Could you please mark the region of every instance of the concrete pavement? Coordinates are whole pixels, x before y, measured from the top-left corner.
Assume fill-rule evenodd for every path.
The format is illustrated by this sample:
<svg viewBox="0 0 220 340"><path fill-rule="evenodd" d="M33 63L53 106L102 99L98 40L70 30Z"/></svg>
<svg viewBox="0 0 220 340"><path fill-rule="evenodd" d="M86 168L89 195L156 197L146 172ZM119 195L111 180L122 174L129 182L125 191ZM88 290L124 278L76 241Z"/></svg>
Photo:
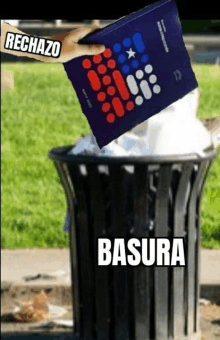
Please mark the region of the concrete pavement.
<svg viewBox="0 0 220 340"><path fill-rule="evenodd" d="M48 295L51 303L55 303L59 305L71 305L72 301L70 257L68 248L62 249L53 249L55 248L41 249L27 249L5 250L1 250L1 287L2 293L1 298L3 307L5 303L10 304L15 299L28 299L35 295L40 289L44 289ZM216 298L220 303L220 249L216 250L201 249L201 271L200 275L201 289L201 296L208 299L216 301ZM35 280L25 281L23 277L39 275L37 274L45 274L46 276Z"/></svg>
<svg viewBox="0 0 220 340"><path fill-rule="evenodd" d="M51 248L47 249L39 248L41 249L27 249L5 250L1 250L1 305L10 308L16 300L25 301L33 298L41 289L45 291L51 304L61 305L65 306L72 305L72 296L71 277L70 262L69 249L55 249ZM23 277L39 275L37 274L45 274L55 278L49 279L42 278L35 280L25 281Z"/></svg>
<svg viewBox="0 0 220 340"><path fill-rule="evenodd" d="M200 296L207 299L211 300L214 303L220 303L220 249L212 250L206 249L202 249L201 252L201 269L200 278L201 288L201 292Z"/></svg>
<svg viewBox="0 0 220 340"><path fill-rule="evenodd" d="M50 275L54 275L58 278L50 282L70 285L71 280L70 277L70 261L69 248L60 249L52 248L41 248L37 249L27 249L5 250L1 250L1 280L4 281L13 283L24 282L23 277L37 275L38 273ZM36 279L35 281L29 281L29 284L36 283Z"/></svg>
<svg viewBox="0 0 220 340"><path fill-rule="evenodd" d="M211 250L207 249L202 249L201 252L201 274L200 278L201 284L206 285L220 285L220 249L215 250L215 249Z"/></svg>

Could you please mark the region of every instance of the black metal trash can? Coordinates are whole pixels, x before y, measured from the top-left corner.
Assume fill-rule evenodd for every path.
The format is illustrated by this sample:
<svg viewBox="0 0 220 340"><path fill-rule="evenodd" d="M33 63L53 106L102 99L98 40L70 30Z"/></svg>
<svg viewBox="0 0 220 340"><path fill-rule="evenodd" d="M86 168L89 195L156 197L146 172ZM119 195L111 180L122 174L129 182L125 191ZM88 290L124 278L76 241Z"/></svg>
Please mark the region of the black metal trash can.
<svg viewBox="0 0 220 340"><path fill-rule="evenodd" d="M70 233L70 247L75 331L77 340L143 340L198 339L200 335L198 310L199 292L199 277L200 207L201 191L212 161L218 151L210 150L205 158L199 159L194 155L179 157L123 157L111 158L68 154L73 145L51 149L49 156L54 162L65 190L71 222ZM128 238L151 237L184 237L186 267L106 266L97 266L97 237L115 237Z"/></svg>

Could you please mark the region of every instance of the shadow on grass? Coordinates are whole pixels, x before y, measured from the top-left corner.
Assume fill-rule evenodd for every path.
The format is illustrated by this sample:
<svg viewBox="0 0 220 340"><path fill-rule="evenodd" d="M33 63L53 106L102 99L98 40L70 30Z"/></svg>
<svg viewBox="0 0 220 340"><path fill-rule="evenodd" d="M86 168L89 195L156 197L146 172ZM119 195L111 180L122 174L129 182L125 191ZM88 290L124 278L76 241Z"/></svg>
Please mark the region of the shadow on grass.
<svg viewBox="0 0 220 340"><path fill-rule="evenodd" d="M220 231L216 233L213 233L211 236L211 237L220 243Z"/></svg>

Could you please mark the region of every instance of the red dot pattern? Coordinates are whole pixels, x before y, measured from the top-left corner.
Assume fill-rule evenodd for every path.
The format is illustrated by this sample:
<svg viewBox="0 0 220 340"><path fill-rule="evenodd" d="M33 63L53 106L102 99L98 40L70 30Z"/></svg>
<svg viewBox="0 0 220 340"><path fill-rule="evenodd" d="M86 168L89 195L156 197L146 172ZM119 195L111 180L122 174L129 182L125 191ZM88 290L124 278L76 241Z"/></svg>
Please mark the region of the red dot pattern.
<svg viewBox="0 0 220 340"><path fill-rule="evenodd" d="M116 90L114 86L109 86L107 89L107 93L112 96L115 94Z"/></svg>
<svg viewBox="0 0 220 340"><path fill-rule="evenodd" d="M99 92L97 96L98 101L104 101L106 99L106 95L105 92Z"/></svg>
<svg viewBox="0 0 220 340"><path fill-rule="evenodd" d="M112 56L112 52L110 48L106 48L104 52L103 51L103 55L107 58L111 57Z"/></svg>
<svg viewBox="0 0 220 340"><path fill-rule="evenodd" d="M101 108L102 112L106 113L106 121L109 123L114 123L117 117L123 117L126 111L131 111L135 107L135 103L131 100L129 100L129 93L127 87L124 83L124 80L119 70L112 71L112 75L104 75L107 71L107 68L112 70L116 68L116 61L112 57L112 52L110 48L106 48L104 52L98 55L94 55L91 60L89 58L85 58L82 63L83 68L88 70L87 74L89 80L93 90L97 91L101 89L101 83L109 87L103 91L100 91L97 96L97 101L102 102ZM114 113L110 111L111 107L110 103L106 101L107 94L114 97L111 99L112 104ZM116 94L116 87L120 95L118 98L113 96ZM100 82L98 74L103 75L102 81ZM114 81L117 86L108 86ZM94 70L89 70L92 66L94 65ZM119 97L125 101L123 104ZM103 57L109 60L104 61Z"/></svg>
<svg viewBox="0 0 220 340"><path fill-rule="evenodd" d="M91 67L91 61L88 59L84 59L82 63L83 68L88 69Z"/></svg>
<svg viewBox="0 0 220 340"><path fill-rule="evenodd" d="M115 82L118 90L122 98L122 99L127 100L129 99L129 92L126 84L120 71L118 70L114 70L116 71L113 71L112 75Z"/></svg>
<svg viewBox="0 0 220 340"><path fill-rule="evenodd" d="M111 82L111 77L107 75L103 77L103 84L105 85L109 85Z"/></svg>
<svg viewBox="0 0 220 340"><path fill-rule="evenodd" d="M89 70L87 74L87 76L90 82L91 87L92 85L93 90L97 91L100 90L101 86L101 83L97 74L94 70Z"/></svg>
<svg viewBox="0 0 220 340"><path fill-rule="evenodd" d="M127 101L126 108L129 112L130 111L134 108L134 102L133 101L129 101L128 103Z"/></svg>
<svg viewBox="0 0 220 340"><path fill-rule="evenodd" d="M102 57L100 54L98 55L93 56L93 62L97 64L101 62L102 61Z"/></svg>
<svg viewBox="0 0 220 340"><path fill-rule="evenodd" d="M106 102L106 104L105 102L102 106L102 111L104 112L108 112L110 109L111 105L110 104Z"/></svg>
<svg viewBox="0 0 220 340"><path fill-rule="evenodd" d="M106 66L104 64L100 64L97 69L100 74L104 74L107 70Z"/></svg>
<svg viewBox="0 0 220 340"><path fill-rule="evenodd" d="M124 116L125 112L123 106L123 105L119 97L114 97L112 101L112 104L117 115L117 116L121 117Z"/></svg>
<svg viewBox="0 0 220 340"><path fill-rule="evenodd" d="M107 116L107 118L106 118L108 123L114 123L115 119L115 115L113 113L109 113Z"/></svg>
<svg viewBox="0 0 220 340"><path fill-rule="evenodd" d="M109 61L108 59L107 65L109 68L114 69L116 67L116 63L115 60L111 59Z"/></svg>

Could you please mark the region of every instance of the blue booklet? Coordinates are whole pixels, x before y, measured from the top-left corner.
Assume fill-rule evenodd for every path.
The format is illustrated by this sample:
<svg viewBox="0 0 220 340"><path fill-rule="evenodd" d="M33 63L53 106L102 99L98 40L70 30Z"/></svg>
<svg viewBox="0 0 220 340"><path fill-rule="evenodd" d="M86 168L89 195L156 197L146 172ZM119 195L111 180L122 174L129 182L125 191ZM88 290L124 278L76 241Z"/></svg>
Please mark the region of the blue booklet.
<svg viewBox="0 0 220 340"><path fill-rule="evenodd" d="M77 94L82 110L85 115L100 148L147 119L156 114L194 89L199 86L191 66L190 59L183 40L181 25L175 0L161 0L127 16L122 18L82 39L80 43L90 43L103 44L106 48L103 53L95 56L85 56L76 58L64 64L65 70Z"/></svg>

